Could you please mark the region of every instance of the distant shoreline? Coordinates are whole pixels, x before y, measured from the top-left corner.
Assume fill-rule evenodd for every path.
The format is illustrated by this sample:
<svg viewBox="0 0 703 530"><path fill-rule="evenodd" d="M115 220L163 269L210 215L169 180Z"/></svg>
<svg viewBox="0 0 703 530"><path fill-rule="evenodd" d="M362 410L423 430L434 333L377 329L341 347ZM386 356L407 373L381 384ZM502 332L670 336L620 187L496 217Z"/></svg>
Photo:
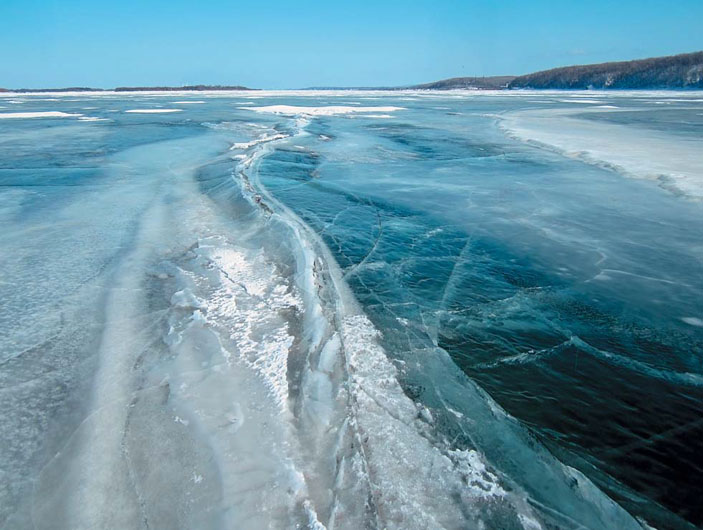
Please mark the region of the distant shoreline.
<svg viewBox="0 0 703 530"><path fill-rule="evenodd" d="M305 91L325 90L388 91L416 90L443 91L460 89L481 91L526 89L539 90L673 90L686 91L703 89L703 51L670 56L615 62L561 67L519 76L456 77L428 83L393 87L316 87L288 90ZM238 85L188 85L179 87L160 86L130 87L119 87L112 89L77 87L45 89L0 89L1 94L89 93L195 92L256 91L261 90Z"/></svg>
<svg viewBox="0 0 703 530"><path fill-rule="evenodd" d="M219 91L253 91L260 90L238 85L231 86L223 85L187 85L179 87L161 86L127 87L119 87L107 89L87 87L44 88L34 88L10 89L0 88L0 93L11 93L20 94L59 93L70 92L74 93L83 92L113 92L117 93L126 92L196 92Z"/></svg>
<svg viewBox="0 0 703 530"><path fill-rule="evenodd" d="M449 89L388 88L368 89L346 88L262 89L251 90L183 91L170 90L166 91L153 90L117 91L106 89L91 91L79 91L57 90L17 92L13 91L0 91L0 102L15 97L101 97L139 95L183 97L192 96L198 93L202 97L211 97L231 95L244 98L249 97L293 96L299 95L330 94L342 95L361 94L385 96L423 94L437 94L494 95L545 94L563 93L568 94L597 94L638 93L645 94L650 93L689 94L699 96L703 93L703 88L609 89L552 89L517 88L511 89L484 89L456 87Z"/></svg>

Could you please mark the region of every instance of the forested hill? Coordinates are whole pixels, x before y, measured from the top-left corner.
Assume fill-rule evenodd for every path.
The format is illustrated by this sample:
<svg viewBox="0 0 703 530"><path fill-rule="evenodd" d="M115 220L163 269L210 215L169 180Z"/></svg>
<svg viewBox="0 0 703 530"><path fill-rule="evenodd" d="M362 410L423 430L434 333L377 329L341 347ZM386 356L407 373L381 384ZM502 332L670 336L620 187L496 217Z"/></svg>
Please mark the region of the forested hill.
<svg viewBox="0 0 703 530"><path fill-rule="evenodd" d="M680 88L703 89L703 51L664 57L618 62L563 67L538 72L517 77L508 84L508 88L561 89L673 89Z"/></svg>

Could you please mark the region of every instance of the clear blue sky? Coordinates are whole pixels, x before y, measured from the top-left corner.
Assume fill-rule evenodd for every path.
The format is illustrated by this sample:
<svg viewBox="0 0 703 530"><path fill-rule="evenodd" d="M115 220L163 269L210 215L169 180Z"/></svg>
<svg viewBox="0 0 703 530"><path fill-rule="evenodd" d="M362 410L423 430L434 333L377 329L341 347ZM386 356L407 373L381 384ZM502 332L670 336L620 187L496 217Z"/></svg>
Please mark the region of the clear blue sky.
<svg viewBox="0 0 703 530"><path fill-rule="evenodd" d="M131 0L0 0L0 87L116 86L123 85L241 84L262 88L293 88L311 86L403 85L456 76L518 74L564 65L664 55L703 49L703 0L592 0L579 2L540 0L376 0L339 1Z"/></svg>

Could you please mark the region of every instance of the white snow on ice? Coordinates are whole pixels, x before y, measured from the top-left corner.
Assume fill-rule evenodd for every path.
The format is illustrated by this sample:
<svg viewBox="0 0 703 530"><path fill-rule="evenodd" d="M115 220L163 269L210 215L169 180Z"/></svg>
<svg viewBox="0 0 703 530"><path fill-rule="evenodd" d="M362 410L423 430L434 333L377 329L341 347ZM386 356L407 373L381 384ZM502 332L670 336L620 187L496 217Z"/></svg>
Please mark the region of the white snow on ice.
<svg viewBox="0 0 703 530"><path fill-rule="evenodd" d="M659 181L663 187L699 200L703 200L703 139L696 137L673 136L666 133L638 127L577 118L574 114L585 110L576 111L563 109L547 110L541 109L515 112L497 116L501 127L511 136L522 141L550 148L564 155L615 170L627 176ZM608 110L593 109L589 112L608 112Z"/></svg>
<svg viewBox="0 0 703 530"><path fill-rule="evenodd" d="M48 111L44 112L31 112L9 113L0 113L0 119L21 119L44 118L56 118L75 117L79 117L83 115L81 114L69 113L57 111Z"/></svg>
<svg viewBox="0 0 703 530"><path fill-rule="evenodd" d="M311 116L328 116L349 114L356 113L383 113L392 112L405 109L403 107L387 106L370 107L350 106L302 106L280 105L269 105L271 106L251 107L244 107L248 110L252 110L258 112L278 114L296 116L296 115Z"/></svg>
<svg viewBox="0 0 703 530"><path fill-rule="evenodd" d="M150 114L173 113L178 112L182 112L182 109L132 109L124 111L127 113Z"/></svg>

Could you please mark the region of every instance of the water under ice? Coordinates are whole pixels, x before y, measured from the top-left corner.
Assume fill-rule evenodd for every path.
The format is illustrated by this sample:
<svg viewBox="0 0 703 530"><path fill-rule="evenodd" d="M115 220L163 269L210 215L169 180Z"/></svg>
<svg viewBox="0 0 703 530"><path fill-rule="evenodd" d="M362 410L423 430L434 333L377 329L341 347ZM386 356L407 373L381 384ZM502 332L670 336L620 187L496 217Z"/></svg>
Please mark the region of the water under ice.
<svg viewBox="0 0 703 530"><path fill-rule="evenodd" d="M23 116L0 123L0 265L3 275L0 285L0 527L7 528L586 528L692 527L702 522L696 441L702 433L703 375L700 297L703 293L699 145L703 123L692 110L703 108L700 97L662 94L535 94L302 92L249 94L187 95L22 96ZM636 137L658 146L623 162ZM660 150L675 146L676 164L663 161Z"/></svg>

